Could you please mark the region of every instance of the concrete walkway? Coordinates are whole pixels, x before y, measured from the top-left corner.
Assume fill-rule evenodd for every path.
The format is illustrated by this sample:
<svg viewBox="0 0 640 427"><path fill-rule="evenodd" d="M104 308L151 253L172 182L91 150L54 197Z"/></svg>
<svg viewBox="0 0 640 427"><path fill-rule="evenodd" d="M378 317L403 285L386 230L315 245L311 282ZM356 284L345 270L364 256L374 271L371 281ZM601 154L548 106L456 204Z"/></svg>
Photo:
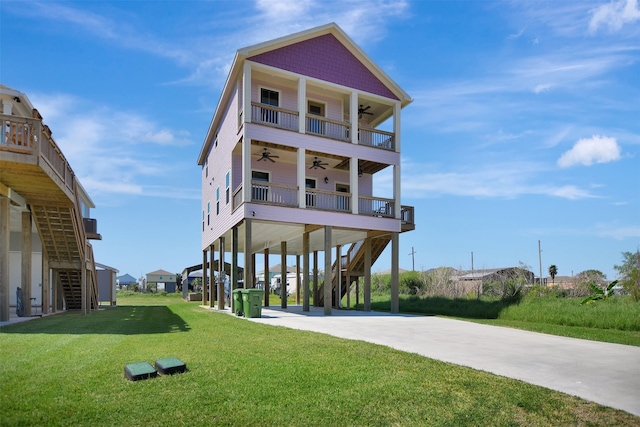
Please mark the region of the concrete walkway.
<svg viewBox="0 0 640 427"><path fill-rule="evenodd" d="M393 348L523 381L576 396L640 416L640 347L581 340L430 316L392 315L388 313L332 310L332 316L324 316L322 308L311 308L311 312L303 312L301 306L290 306L287 310L271 307L262 309L262 317L250 320L259 323L323 333L347 339L360 340Z"/></svg>

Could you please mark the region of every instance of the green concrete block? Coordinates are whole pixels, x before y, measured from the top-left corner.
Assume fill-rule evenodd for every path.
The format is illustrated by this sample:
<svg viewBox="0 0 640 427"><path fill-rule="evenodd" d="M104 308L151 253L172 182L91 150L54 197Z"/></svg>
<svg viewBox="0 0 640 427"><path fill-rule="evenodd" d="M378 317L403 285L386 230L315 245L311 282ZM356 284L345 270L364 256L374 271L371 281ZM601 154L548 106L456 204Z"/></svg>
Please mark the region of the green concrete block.
<svg viewBox="0 0 640 427"><path fill-rule="evenodd" d="M132 381L136 381L141 379L145 379L155 377L159 374L150 363L146 362L137 362L139 363L127 364L124 369L124 373L126 378Z"/></svg>
<svg viewBox="0 0 640 427"><path fill-rule="evenodd" d="M155 361L155 367L158 371L160 373L164 375L168 375L176 373L182 373L186 371L186 364L179 359L175 358L163 358Z"/></svg>

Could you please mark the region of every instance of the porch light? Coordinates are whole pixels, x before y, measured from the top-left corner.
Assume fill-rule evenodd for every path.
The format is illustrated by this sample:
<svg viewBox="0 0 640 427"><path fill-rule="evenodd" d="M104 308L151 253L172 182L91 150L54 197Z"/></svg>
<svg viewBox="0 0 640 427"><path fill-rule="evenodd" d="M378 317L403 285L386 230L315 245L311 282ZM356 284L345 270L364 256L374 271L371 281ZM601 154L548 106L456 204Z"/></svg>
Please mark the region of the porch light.
<svg viewBox="0 0 640 427"><path fill-rule="evenodd" d="M328 177L325 177L324 180L325 183L328 183L329 181Z"/></svg>

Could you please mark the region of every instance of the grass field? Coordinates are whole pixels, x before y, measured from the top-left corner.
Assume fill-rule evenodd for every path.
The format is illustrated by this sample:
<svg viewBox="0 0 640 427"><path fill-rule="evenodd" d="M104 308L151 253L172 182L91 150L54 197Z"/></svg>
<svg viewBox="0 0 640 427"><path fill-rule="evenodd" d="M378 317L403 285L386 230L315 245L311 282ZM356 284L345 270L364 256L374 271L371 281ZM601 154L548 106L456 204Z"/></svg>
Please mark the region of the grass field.
<svg viewBox="0 0 640 427"><path fill-rule="evenodd" d="M242 425L279 426L306 425L329 426L357 425L368 426L461 426L574 425L581 426L640 425L640 419L629 414L543 388L367 343L259 324L199 307L198 303L187 303L175 296L142 295L118 298L118 308L108 308L84 317L75 311L4 327L0 331L0 425L118 425ZM187 373L134 382L127 381L123 374L124 364L175 356L187 363Z"/></svg>

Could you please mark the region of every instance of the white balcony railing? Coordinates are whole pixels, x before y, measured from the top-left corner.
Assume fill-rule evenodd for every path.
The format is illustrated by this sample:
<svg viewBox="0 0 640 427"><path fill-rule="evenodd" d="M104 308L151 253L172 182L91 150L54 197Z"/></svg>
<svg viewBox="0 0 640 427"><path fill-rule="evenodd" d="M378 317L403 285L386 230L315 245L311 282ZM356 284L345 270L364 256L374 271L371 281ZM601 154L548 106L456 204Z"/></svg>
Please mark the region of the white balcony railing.
<svg viewBox="0 0 640 427"><path fill-rule="evenodd" d="M252 112L251 118L252 122L289 130L298 131L298 112L263 104L253 102L251 106Z"/></svg>
<svg viewBox="0 0 640 427"><path fill-rule="evenodd" d="M305 129L307 134L312 134L342 141L349 142L350 140L350 130L351 128L350 123L333 120L327 118L316 116L307 116L306 121L306 127Z"/></svg>

